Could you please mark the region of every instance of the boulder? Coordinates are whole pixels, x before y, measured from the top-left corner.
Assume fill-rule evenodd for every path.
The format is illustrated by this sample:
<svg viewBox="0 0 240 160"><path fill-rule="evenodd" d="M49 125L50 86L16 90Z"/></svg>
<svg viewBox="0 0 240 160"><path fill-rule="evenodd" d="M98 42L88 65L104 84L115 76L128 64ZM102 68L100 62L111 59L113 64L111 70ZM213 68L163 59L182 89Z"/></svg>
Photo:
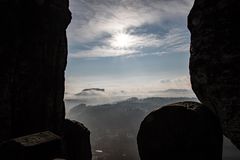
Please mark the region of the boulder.
<svg viewBox="0 0 240 160"><path fill-rule="evenodd" d="M208 108L196 102L179 102L181 103L172 104L161 108L152 112L148 115L146 117L141 124L138 134L137 139L139 152L141 160L154 160L158 159L169 160L183 159L188 160L222 160L222 147L223 139L222 132L219 120Z"/></svg>
<svg viewBox="0 0 240 160"><path fill-rule="evenodd" d="M191 33L191 46L190 69L191 81L192 87L198 98L203 104L211 109L220 119L224 134L227 137L240 149L240 73L240 69L239 65L240 61L240 24L238 20L240 15L240 1L236 0L195 0L194 5L188 17L188 27Z"/></svg>
<svg viewBox="0 0 240 160"><path fill-rule="evenodd" d="M66 159L73 160L91 160L92 158L91 148L90 139L90 132L82 123L75 121L67 120L66 118L64 125L64 133L63 140L65 155Z"/></svg>

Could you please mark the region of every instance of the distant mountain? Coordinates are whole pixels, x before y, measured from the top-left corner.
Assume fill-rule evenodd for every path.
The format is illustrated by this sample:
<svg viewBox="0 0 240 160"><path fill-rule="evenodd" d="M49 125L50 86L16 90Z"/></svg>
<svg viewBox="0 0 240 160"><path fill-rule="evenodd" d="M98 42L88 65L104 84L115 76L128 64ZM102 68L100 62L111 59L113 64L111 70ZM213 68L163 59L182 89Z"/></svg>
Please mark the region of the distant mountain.
<svg viewBox="0 0 240 160"><path fill-rule="evenodd" d="M127 92L123 91L124 90L118 91L106 91L105 89L97 88L88 88L90 89L85 89L80 92L76 94L65 94L65 104L67 113L72 107L73 107L79 104L94 105L99 105L103 104L112 103L128 99L130 97Z"/></svg>
<svg viewBox="0 0 240 160"><path fill-rule="evenodd" d="M147 114L156 109L160 107L168 104L177 102L182 101L197 101L197 98L167 98L155 97L140 99L134 97L126 100L110 104L90 106L84 104L80 104L72 108L68 114L68 118L72 119L77 120L83 123L90 129L91 133L91 141L93 153L93 160L139 160L136 137L141 122ZM240 159L240 154L238 150L232 145L230 141L224 139L224 151L223 160L235 160Z"/></svg>
<svg viewBox="0 0 240 160"><path fill-rule="evenodd" d="M106 89L94 88L88 88L90 89L85 89L82 91L91 91L92 90L104 92L105 90Z"/></svg>
<svg viewBox="0 0 240 160"><path fill-rule="evenodd" d="M155 109L167 104L182 101L198 101L194 98L164 98L154 97L150 98L140 99L134 97L129 99L111 104L100 105L94 106L88 106L84 104L81 104L71 109L68 115L69 118L77 120L83 123L90 129L91 133L91 141L93 152L93 160L97 160L101 159L108 160L139 160L137 148L136 136L141 122L148 113Z"/></svg>
<svg viewBox="0 0 240 160"><path fill-rule="evenodd" d="M65 93L65 96L64 101L65 99L66 112L69 112L70 109L75 106L79 104L94 105L98 105L114 103L121 101L123 101L131 97L145 98L148 97L195 97L195 96L192 90L184 89L177 89L159 90L155 90L142 92L138 92L121 90L106 90L102 88L86 88L88 89L84 89L80 92L76 93Z"/></svg>
<svg viewBox="0 0 240 160"><path fill-rule="evenodd" d="M105 92L105 89L95 88L87 88L89 89L84 89L79 93L75 94L76 96L83 95L95 95L94 93L99 92ZM97 95L99 94L96 94L96 96Z"/></svg>
<svg viewBox="0 0 240 160"><path fill-rule="evenodd" d="M160 94L158 95L163 95L165 98L166 96L173 97L177 97L181 96L186 97L195 97L195 95L193 91L188 89L167 89L167 90L151 91L149 92L151 93Z"/></svg>
<svg viewBox="0 0 240 160"><path fill-rule="evenodd" d="M191 90L183 89L170 89L163 91L166 92L172 92L176 93L189 92Z"/></svg>

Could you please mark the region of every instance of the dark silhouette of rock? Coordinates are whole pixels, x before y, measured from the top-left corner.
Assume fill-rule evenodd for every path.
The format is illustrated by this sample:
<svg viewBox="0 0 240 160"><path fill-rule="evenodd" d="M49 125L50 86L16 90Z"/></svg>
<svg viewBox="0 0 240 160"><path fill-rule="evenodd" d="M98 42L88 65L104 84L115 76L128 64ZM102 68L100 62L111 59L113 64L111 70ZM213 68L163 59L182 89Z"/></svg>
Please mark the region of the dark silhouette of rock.
<svg viewBox="0 0 240 160"><path fill-rule="evenodd" d="M16 158L12 159L34 159L47 159L53 155L55 150L61 149L61 156L65 156L69 160L87 160L91 159L91 151L89 137L89 131L78 123L65 120L65 111L63 99L64 93L64 75L67 59L67 46L66 29L71 20L71 13L68 8L69 7L68 0L25 0L23 1L11 0L0 1L0 19L1 21L0 30L0 114L0 145L6 149L12 153ZM63 138L63 143L45 143L41 143L41 137L30 135L31 134L46 130L51 131ZM35 138L40 144L35 144L30 147L22 143L25 139L30 140L28 143L35 142ZM15 137L21 137L3 144L2 142L11 139ZM46 149L52 152L46 152ZM58 139L57 142L62 141ZM20 136L26 136L26 138Z"/></svg>
<svg viewBox="0 0 240 160"><path fill-rule="evenodd" d="M68 8L68 0L26 0L22 1L14 0L5 0L0 2L0 18L1 22L0 29L0 101L0 142L13 137L17 137L45 130L49 130L61 135L61 131L65 114L63 98L64 94L64 73L66 65L67 55L67 48L66 29L71 19L71 14Z"/></svg>
<svg viewBox="0 0 240 160"><path fill-rule="evenodd" d="M192 160L222 160L222 146L223 140L221 127L218 118L206 107L198 103L194 102L182 102L180 103L172 104L161 108L150 113L144 120L141 124L138 134L137 138L138 142L138 147L141 160L154 160L158 159L169 160L183 159Z"/></svg>
<svg viewBox="0 0 240 160"><path fill-rule="evenodd" d="M9 140L5 142L0 145L0 151L1 159L8 160L51 160L54 158L58 158L62 153L61 142L61 138L51 132L47 131L43 132L37 133L34 134Z"/></svg>
<svg viewBox="0 0 240 160"><path fill-rule="evenodd" d="M240 69L239 65L240 59L240 24L238 21L240 14L240 1L236 0L196 0L188 18L188 27L191 33L191 47L190 70L192 87L197 96L202 103L210 108L220 118L224 134L227 137L240 149L240 81Z"/></svg>
<svg viewBox="0 0 240 160"><path fill-rule="evenodd" d="M69 160L91 160L92 158L91 148L90 143L90 131L82 124L76 121L65 120L64 127L64 136L63 138L64 146L66 157Z"/></svg>

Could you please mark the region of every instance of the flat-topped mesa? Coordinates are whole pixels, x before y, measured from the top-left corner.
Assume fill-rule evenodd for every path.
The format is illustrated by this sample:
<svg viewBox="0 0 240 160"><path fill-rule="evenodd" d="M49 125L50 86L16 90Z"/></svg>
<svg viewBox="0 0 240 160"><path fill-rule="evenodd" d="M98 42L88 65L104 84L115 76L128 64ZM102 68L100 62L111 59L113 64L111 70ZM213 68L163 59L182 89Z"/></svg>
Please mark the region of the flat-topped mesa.
<svg viewBox="0 0 240 160"><path fill-rule="evenodd" d="M211 109L215 113L219 116L222 126L225 137L226 135L240 150L240 73L240 69L239 65L240 61L240 25L239 21L240 11L240 0L196 0L188 18L188 26L191 33L191 47L190 70L192 87L200 101Z"/></svg>
<svg viewBox="0 0 240 160"><path fill-rule="evenodd" d="M0 32L0 90L0 141L41 131L50 130L57 134L61 135L65 112L63 99L64 93L64 74L67 58L67 48L66 29L71 20L71 14L68 8L68 0L30 0L18 1L6 0L0 3L0 15L1 19Z"/></svg>

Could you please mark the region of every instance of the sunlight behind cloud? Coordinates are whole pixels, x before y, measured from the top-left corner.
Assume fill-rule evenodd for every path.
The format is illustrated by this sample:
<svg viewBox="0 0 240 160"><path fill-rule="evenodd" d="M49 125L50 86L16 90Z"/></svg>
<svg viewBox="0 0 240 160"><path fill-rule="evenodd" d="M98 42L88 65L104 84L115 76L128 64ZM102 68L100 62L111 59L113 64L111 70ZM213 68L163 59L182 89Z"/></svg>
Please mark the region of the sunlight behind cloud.
<svg viewBox="0 0 240 160"><path fill-rule="evenodd" d="M166 50L171 54L173 50L179 53L188 49L189 39L186 40L188 33L184 27L186 19L185 17L193 2L190 0L158 0L160 1L151 0L147 1L143 0L127 0L129 1L122 0L118 1L112 0L104 0L100 1L88 0L73 0L70 4L73 15L73 19L68 30L68 35L70 47L69 46L70 58L108 57L125 56L152 55L158 53L167 53Z"/></svg>
<svg viewBox="0 0 240 160"><path fill-rule="evenodd" d="M190 89L189 80L178 78L176 77L184 77L188 75L188 66L190 35L186 25L187 20L187 16L193 3L193 0L100 0L72 0L70 3L73 19L68 30L68 43L69 47L67 75L66 92L78 92L85 88L94 87L99 87L114 91L116 90L123 91L127 91L131 95L148 94L155 94L159 91L170 89ZM69 80L71 76L78 80Z"/></svg>
<svg viewBox="0 0 240 160"><path fill-rule="evenodd" d="M71 58L75 58L98 57L106 57L129 56L135 56L160 55L168 53L187 53L189 48L189 40L186 35L186 31L181 29L175 29L175 28L168 31L161 36L159 35L149 33L147 34L141 33L143 34L136 34L136 33L120 31L112 34L111 37L106 38L102 40L101 45L94 46L89 49L85 50L80 50L74 53L70 53L69 56Z"/></svg>
<svg viewBox="0 0 240 160"><path fill-rule="evenodd" d="M134 42L134 40L131 35L124 32L119 32L115 34L114 33L112 40L111 38L111 42L110 43L112 47L117 48L127 48L135 44L133 44Z"/></svg>

